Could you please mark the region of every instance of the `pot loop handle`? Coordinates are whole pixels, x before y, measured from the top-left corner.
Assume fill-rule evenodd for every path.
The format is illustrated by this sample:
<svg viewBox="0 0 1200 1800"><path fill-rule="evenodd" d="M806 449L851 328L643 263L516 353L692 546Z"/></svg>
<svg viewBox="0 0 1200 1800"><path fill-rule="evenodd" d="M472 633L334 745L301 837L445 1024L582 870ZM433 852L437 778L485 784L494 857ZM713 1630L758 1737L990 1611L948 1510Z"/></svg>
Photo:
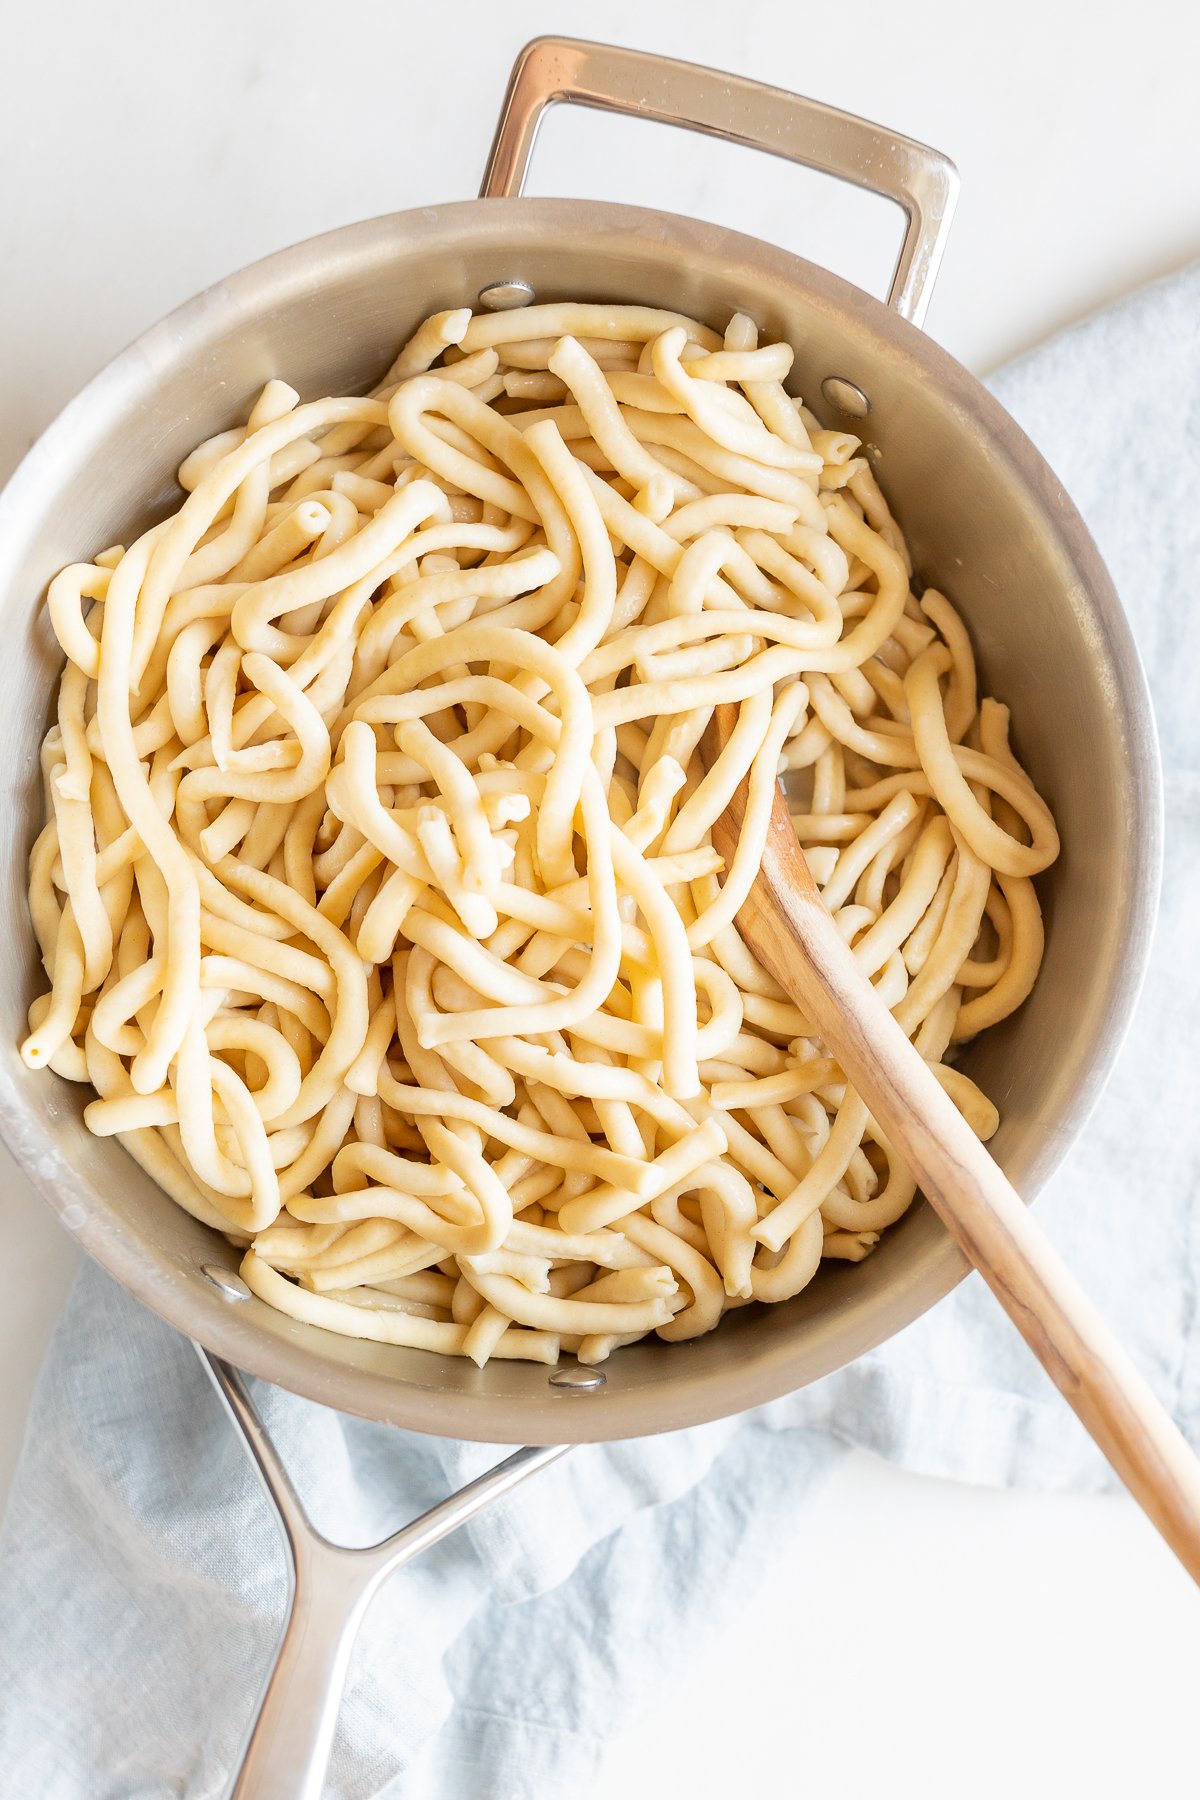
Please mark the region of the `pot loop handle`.
<svg viewBox="0 0 1200 1800"><path fill-rule="evenodd" d="M533 40L522 50L513 67L481 188L482 199L520 195L541 119L549 106L566 102L680 126L776 155L874 192L898 205L906 215L905 234L888 293L888 304L904 318L921 325L947 239L959 188L958 172L948 158L922 144L824 104L744 77L645 52L576 39L546 36Z"/></svg>

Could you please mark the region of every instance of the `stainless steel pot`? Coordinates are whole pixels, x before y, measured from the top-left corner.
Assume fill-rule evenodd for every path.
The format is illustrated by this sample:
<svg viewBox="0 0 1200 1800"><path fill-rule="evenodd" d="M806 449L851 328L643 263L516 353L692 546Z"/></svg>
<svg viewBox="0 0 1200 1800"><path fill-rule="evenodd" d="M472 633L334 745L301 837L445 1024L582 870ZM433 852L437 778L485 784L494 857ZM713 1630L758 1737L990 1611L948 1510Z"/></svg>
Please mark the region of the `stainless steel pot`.
<svg viewBox="0 0 1200 1800"><path fill-rule="evenodd" d="M944 583L967 618L989 688L1013 702L1018 751L1058 816L1065 849L1041 886L1049 931L1041 981L1020 1013L967 1051L962 1063L999 1106L1003 1122L992 1148L1010 1178L1031 1199L1082 1126L1113 1061L1143 973L1158 883L1161 803L1153 721L1137 656L1113 589L1081 520L1037 451L982 386L918 330L952 210L957 177L944 157L862 121L752 81L608 47L545 39L523 51L513 73L479 201L421 209L334 231L250 266L169 315L108 366L60 416L26 458L0 503L0 583L11 631L0 667L0 761L10 823L0 853L7 931L0 975L0 1130L29 1175L85 1249L152 1309L222 1359L326 1404L405 1427L497 1442L542 1445L645 1434L708 1420L775 1397L833 1371L912 1321L961 1280L966 1265L928 1208L916 1205L865 1264L831 1269L786 1306L735 1313L711 1336L686 1345L633 1345L573 1389L534 1364L473 1364L333 1336L286 1319L247 1294L233 1274L237 1253L166 1198L115 1144L84 1131L80 1090L22 1066L16 1050L37 976L25 901L26 853L41 820L37 752L60 660L39 600L56 568L143 528L178 498L173 471L196 440L227 426L271 375L283 374L307 395L360 390L377 377L408 330L431 309L521 296L620 299L684 309L719 326L737 309L797 347L797 380L810 404L867 438L920 570ZM908 226L887 305L801 259L726 229L637 207L518 197L539 119L556 100L641 114L766 150L884 194L904 208Z"/></svg>

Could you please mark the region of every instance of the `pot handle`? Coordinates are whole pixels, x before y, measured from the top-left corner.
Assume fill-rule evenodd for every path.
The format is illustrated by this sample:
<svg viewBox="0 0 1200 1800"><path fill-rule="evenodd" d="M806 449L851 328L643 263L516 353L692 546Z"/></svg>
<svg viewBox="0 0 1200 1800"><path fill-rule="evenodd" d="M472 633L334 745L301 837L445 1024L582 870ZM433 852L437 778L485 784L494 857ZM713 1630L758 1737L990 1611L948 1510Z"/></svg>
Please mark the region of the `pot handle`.
<svg viewBox="0 0 1200 1800"><path fill-rule="evenodd" d="M682 126L791 160L873 192L898 204L906 215L906 230L888 295L888 304L912 323L921 324L944 249L958 193L958 173L949 159L926 146L821 103L739 76L641 51L570 38L541 37L525 46L513 67L481 188L481 198L519 196L542 116L551 104L567 102Z"/></svg>
<svg viewBox="0 0 1200 1800"><path fill-rule="evenodd" d="M522 1448L381 1543L356 1549L329 1540L313 1526L239 1371L196 1344L195 1348L220 1397L274 1509L288 1557L290 1594L288 1618L228 1791L229 1800L320 1800L354 1641L372 1599L389 1576L527 1478L567 1452L568 1445Z"/></svg>

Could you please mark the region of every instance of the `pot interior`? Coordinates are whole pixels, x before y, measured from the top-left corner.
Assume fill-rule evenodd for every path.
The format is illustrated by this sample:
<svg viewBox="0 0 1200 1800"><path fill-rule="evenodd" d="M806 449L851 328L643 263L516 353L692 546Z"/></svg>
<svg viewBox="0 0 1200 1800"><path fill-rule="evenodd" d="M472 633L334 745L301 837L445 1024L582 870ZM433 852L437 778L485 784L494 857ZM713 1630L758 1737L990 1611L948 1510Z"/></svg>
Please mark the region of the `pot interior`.
<svg viewBox="0 0 1200 1800"><path fill-rule="evenodd" d="M237 1253L167 1199L113 1141L94 1140L82 1126L83 1089L23 1067L16 1050L39 978L25 898L27 852L41 821L37 754L61 660L40 600L56 569L129 537L179 501L173 471L196 442L240 419L267 378L281 375L307 398L369 387L417 322L431 310L473 303L481 287L520 276L543 298L619 299L680 309L721 328L736 309L797 349L793 386L830 423L856 430L872 445L878 474L925 582L943 587L966 618L978 656L982 688L1012 705L1014 748L1055 811L1064 842L1061 860L1038 882L1048 926L1044 966L1031 1000L959 1059L1002 1111L993 1151L1021 1192L1032 1198L1083 1123L1111 1062L1141 978L1159 866L1157 766L1148 700L1124 620L1090 540L1048 468L980 386L921 334L862 292L798 259L721 228L623 206L523 200L462 203L374 220L295 247L230 278L152 328L89 386L31 452L0 505L0 578L8 635L0 675L0 770L7 798L0 878L6 920L0 981L0 1123L11 1148L86 1248L163 1317L244 1368L331 1405L426 1431L505 1442L611 1438L683 1426L767 1400L831 1372L911 1322L960 1280L966 1265L929 1208L919 1201L863 1264L826 1266L805 1293L780 1307L739 1309L706 1338L669 1347L654 1339L613 1356L602 1389L580 1395L553 1389L542 1366L464 1361L336 1337L286 1319L255 1299L229 1303L202 1273L203 1264L236 1266ZM872 400L864 425L832 415L819 390L829 374L854 381Z"/></svg>

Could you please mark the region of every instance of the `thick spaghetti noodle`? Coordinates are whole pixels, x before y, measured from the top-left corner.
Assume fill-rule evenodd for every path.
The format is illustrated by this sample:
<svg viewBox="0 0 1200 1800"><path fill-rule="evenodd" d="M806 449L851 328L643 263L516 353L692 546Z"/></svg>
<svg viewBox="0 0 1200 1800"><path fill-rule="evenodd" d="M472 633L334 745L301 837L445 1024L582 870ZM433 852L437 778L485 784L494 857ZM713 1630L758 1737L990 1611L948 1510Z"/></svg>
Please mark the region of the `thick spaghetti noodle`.
<svg viewBox="0 0 1200 1800"><path fill-rule="evenodd" d="M263 1301L329 1330L468 1356L596 1360L647 1332L677 1340L711 1330L727 1308L794 1296L827 1257L861 1259L910 1204L915 1187L824 1046L739 940L734 919L758 868L777 773L789 771L796 827L828 905L863 968L981 1136L995 1129L995 1109L946 1055L1024 1000L1042 957L1041 918L1031 879L1058 851L1053 819L1009 749L1006 708L978 697L971 644L949 600L913 589L905 543L854 437L825 429L784 387L793 355L738 315L723 334L652 308L555 304L500 315L440 314L422 324L372 397L311 401L273 380L241 427L202 444L181 467L184 504L135 543L65 569L49 588L49 616L67 660L42 758L48 819L30 858L30 907L50 985L31 1009L25 1062L92 1085L90 1129L115 1135L177 1202L245 1247L242 1275ZM710 829L744 776L750 798L738 852L724 869ZM696 748L715 704L737 705L737 729L709 770Z"/></svg>

